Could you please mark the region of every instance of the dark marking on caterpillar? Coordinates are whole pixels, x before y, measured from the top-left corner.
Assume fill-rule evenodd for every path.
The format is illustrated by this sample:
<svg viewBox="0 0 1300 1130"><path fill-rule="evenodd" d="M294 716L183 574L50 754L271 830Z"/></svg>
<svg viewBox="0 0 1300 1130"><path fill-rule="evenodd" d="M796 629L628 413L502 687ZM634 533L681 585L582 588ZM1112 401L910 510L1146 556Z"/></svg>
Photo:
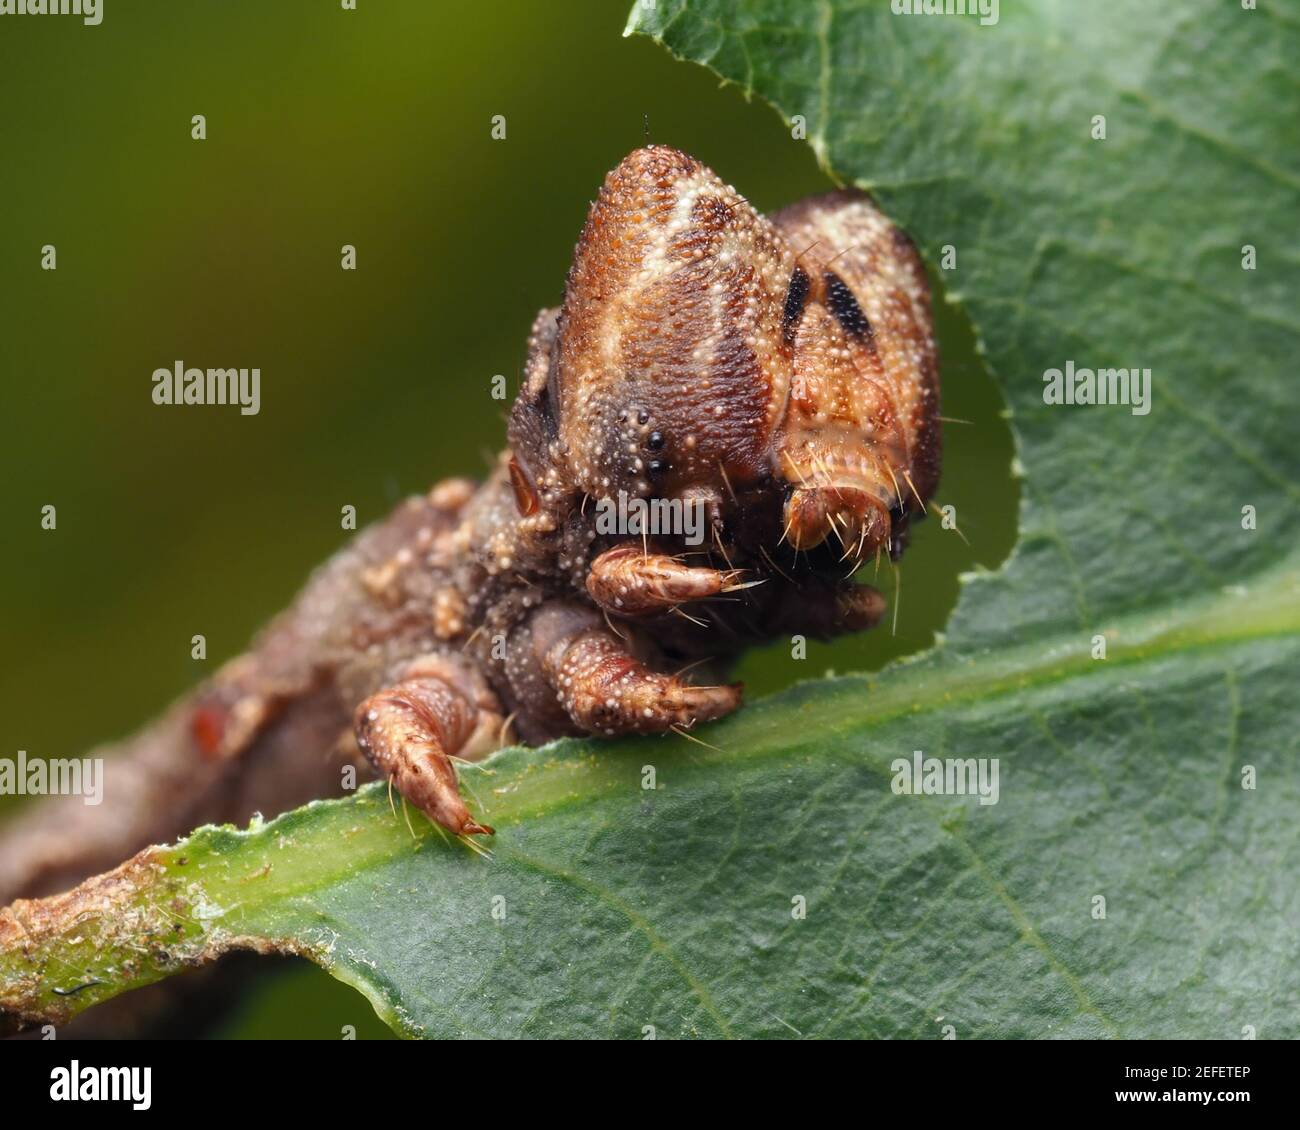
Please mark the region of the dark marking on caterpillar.
<svg viewBox="0 0 1300 1130"><path fill-rule="evenodd" d="M847 285L834 271L827 271L824 276L828 309L850 337L862 341L872 336L872 327L851 289Z"/></svg>
<svg viewBox="0 0 1300 1130"><path fill-rule="evenodd" d="M791 276L785 300L782 318L782 328L784 340L787 345L792 345L811 287L811 278L801 266L796 266Z"/></svg>

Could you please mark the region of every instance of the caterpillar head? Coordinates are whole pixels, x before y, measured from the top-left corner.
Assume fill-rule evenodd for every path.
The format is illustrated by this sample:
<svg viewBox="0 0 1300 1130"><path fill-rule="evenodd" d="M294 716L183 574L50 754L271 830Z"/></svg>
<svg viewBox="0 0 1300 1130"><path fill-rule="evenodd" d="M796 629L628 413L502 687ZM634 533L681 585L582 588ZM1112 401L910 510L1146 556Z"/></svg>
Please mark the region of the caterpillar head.
<svg viewBox="0 0 1300 1130"><path fill-rule="evenodd" d="M836 193L808 200L768 220L699 161L665 145L632 152L606 179L578 242L559 317L538 323L524 397L533 408L516 412L511 437L524 487L536 481L545 448L550 478L564 494L705 500L732 545L784 539L798 552L831 540L858 559L896 546L908 508L923 507L938 467L937 380L925 277L911 247L860 193Z"/></svg>

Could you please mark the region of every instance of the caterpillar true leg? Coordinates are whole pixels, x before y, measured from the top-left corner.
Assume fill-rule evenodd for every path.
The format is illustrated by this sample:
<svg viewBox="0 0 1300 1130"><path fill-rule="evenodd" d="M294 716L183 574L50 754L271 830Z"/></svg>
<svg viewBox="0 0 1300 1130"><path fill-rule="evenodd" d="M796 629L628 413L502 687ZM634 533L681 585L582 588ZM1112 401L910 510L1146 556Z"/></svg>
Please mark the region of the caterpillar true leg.
<svg viewBox="0 0 1300 1130"><path fill-rule="evenodd" d="M687 566L675 557L645 553L640 543L627 543L605 551L593 560L586 583L588 593L603 608L612 614L632 617L664 613L678 604L717 596L742 583L743 571Z"/></svg>
<svg viewBox="0 0 1300 1130"><path fill-rule="evenodd" d="M401 794L436 822L456 834L492 834L492 828L473 819L460 796L452 755L480 756L500 732L502 718L489 691L477 685L469 670L444 659L432 657L412 664L402 681L367 698L356 710L353 720L358 744L380 775L392 781Z"/></svg>

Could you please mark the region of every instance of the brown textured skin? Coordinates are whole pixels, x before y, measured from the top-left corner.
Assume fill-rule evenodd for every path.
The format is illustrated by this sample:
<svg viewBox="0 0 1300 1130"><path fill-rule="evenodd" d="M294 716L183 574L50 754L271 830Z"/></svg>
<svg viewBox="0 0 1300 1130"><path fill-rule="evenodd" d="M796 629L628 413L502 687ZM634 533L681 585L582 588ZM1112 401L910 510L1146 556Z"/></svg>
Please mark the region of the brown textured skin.
<svg viewBox="0 0 1300 1130"><path fill-rule="evenodd" d="M181 798L167 827L182 833L198 819L243 819L248 802L225 766L250 774L297 764L305 791L336 792L339 767L359 750L425 814L456 833L486 832L460 798L450 755L474 759L513 737L536 743L562 734L656 732L718 717L739 705L739 687L694 685L669 673L707 659L691 673L720 675L729 660L756 641L797 633L822 637L869 627L884 611L880 594L845 579L856 564L905 547L907 521L922 514L937 481L940 458L937 362L924 272L911 244L858 192L836 192L800 202L767 220L695 159L664 145L632 152L606 179L578 242L561 309L541 312L533 326L524 383L509 418L509 445L486 483L447 480L364 533L316 573L294 606L159 726L157 743L109 774L132 780L138 813L78 861L110 867L135 850L148 805ZM688 547L680 537L620 537L596 533L592 507L621 491L635 498L699 499L709 518L706 544ZM47 824L27 831L25 871L0 876L0 897L74 876L68 830ZM177 765L157 752L163 742L183 743L193 777L214 787L187 805ZM311 760L292 762L283 749L306 740ZM148 765L171 776L164 794ZM97 809L64 813L84 825Z"/></svg>

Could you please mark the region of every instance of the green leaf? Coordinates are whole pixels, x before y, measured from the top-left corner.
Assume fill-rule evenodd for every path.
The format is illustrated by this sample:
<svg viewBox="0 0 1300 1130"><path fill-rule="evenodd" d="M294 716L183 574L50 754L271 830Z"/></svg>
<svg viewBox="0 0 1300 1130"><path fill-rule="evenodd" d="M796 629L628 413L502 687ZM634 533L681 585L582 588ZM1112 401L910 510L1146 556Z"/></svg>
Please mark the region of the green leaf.
<svg viewBox="0 0 1300 1130"><path fill-rule="evenodd" d="M1300 645L1300 565L1294 425L1284 366L1300 353L1294 221L1300 199L1300 130L1296 75L1300 22L1281 4L1004 3L995 26L972 17L894 15L887 3L665 1L635 7L631 26L801 119L829 172L872 191L936 266L952 246L947 298L964 306L1008 403L1024 479L1019 547L1002 571L968 579L945 638L933 652L880 674L804 684L704 732L707 743L617 741L506 751L466 777L499 832L486 859L422 826L412 834L377 786L348 801L319 803L247 832L203 828L182 845L148 853L73 902L30 904L0 917L0 1005L16 1016L55 1018L235 946L303 952L361 990L395 1029L410 1035L657 1036L977 1036L1296 1037L1300 778L1294 704ZM1044 404L1044 371L1067 365L1151 369L1151 411ZM998 758L998 799L893 792L896 762L917 750L938 758Z"/></svg>

